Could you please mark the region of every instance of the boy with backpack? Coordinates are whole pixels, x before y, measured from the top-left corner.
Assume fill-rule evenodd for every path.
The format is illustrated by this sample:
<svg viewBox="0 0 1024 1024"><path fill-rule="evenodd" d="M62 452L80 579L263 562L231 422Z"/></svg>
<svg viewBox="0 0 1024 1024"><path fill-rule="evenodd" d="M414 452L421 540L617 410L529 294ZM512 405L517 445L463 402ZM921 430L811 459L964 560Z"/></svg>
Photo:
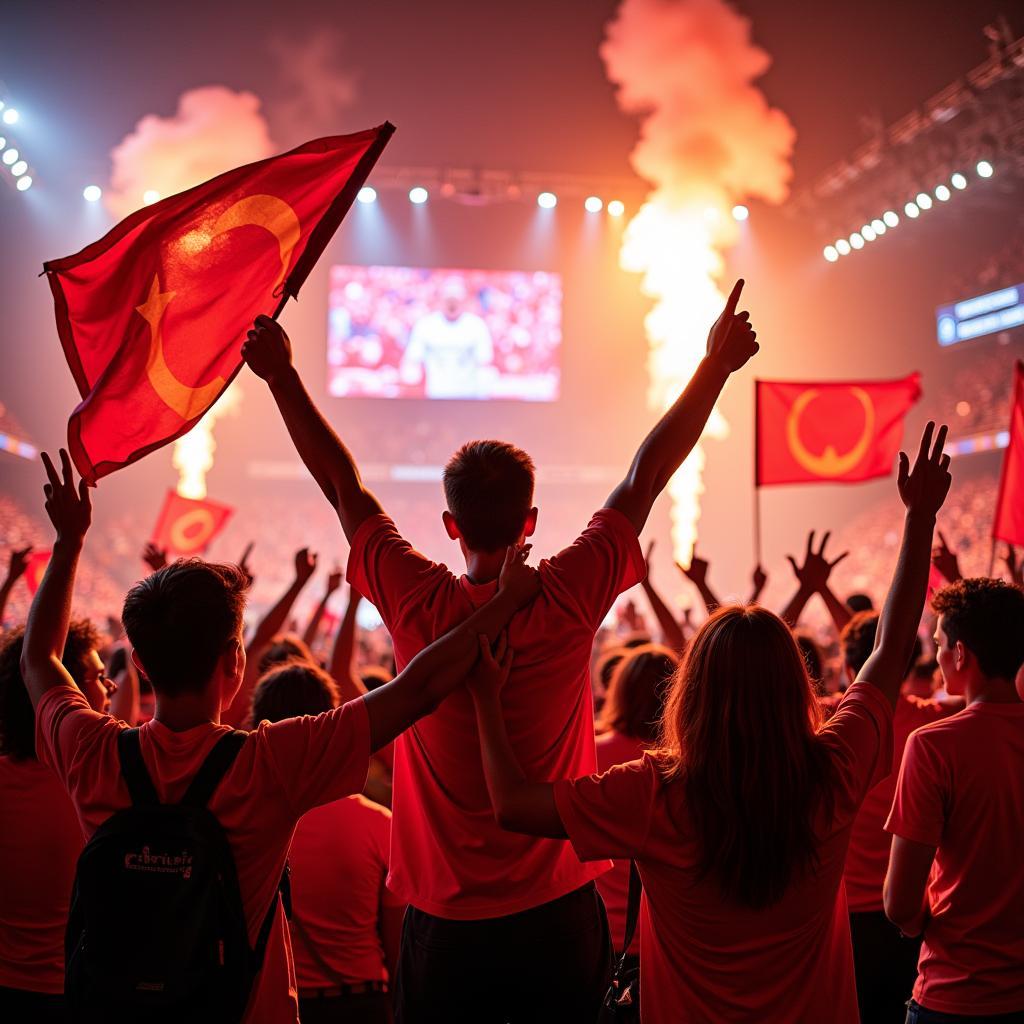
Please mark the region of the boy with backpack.
<svg viewBox="0 0 1024 1024"><path fill-rule="evenodd" d="M221 711L234 699L246 667L241 624L248 579L238 568L194 559L173 563L134 586L126 598L123 619L138 667L150 679L157 696L156 717L137 730L92 710L60 661L69 622L76 568L92 513L85 482L75 485L68 455L62 450L60 475L46 455L46 510L57 532L52 557L29 614L20 668L36 713L36 747L40 760L54 770L69 792L89 842L79 863L68 934L66 994L73 1013L80 1020L169 1022L297 1020L296 985L283 903L279 896L289 843L298 818L310 809L362 790L370 755L435 707L456 688L478 659L478 634L498 632L539 590L535 572L524 564L529 548L509 549L494 598L412 661L393 682L327 713L268 724L242 734L220 723Z"/></svg>

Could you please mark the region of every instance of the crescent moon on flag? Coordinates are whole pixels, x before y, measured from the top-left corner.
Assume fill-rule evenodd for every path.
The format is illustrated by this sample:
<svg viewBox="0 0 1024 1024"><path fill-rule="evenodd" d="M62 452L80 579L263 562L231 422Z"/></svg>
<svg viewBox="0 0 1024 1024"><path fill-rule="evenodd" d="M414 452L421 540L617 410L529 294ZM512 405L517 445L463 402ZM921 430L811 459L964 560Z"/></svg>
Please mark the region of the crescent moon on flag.
<svg viewBox="0 0 1024 1024"><path fill-rule="evenodd" d="M804 469L821 477L837 477L849 472L862 460L867 451L874 433L875 411L872 400L864 389L850 386L849 391L858 401L864 410L864 426L861 436L853 447L841 455L832 444L827 445L821 455L815 455L806 448L800 434L800 423L803 413L812 400L820 393L819 389L811 388L800 394L794 403L787 418L786 427L788 444L793 457Z"/></svg>
<svg viewBox="0 0 1024 1024"><path fill-rule="evenodd" d="M159 275L155 273L148 298L136 308L150 326L151 337L147 365L147 375L159 398L185 421L192 419L209 407L226 385L226 380L219 375L206 384L196 387L183 384L168 366L164 355L161 328L163 316L175 292L161 293ZM275 291L285 277L292 252L299 241L301 230L299 221L291 206L278 197L260 194L246 197L234 203L219 216L212 229L211 239L235 228L251 225L263 228L277 238L281 263L281 268L273 283Z"/></svg>

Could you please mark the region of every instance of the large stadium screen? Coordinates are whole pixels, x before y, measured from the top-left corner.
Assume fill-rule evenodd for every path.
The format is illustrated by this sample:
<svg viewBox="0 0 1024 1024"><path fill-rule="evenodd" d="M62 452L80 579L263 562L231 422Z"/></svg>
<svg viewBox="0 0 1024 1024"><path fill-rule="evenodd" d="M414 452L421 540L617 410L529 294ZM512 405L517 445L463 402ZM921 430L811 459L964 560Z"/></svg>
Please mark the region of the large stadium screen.
<svg viewBox="0 0 1024 1024"><path fill-rule="evenodd" d="M936 314L938 342L944 347L986 335L1012 329L1024 325L1024 283L937 308Z"/></svg>
<svg viewBox="0 0 1024 1024"><path fill-rule="evenodd" d="M327 356L329 394L342 397L552 401L559 396L562 292L560 275L546 272L411 268L407 267L334 265L330 272Z"/></svg>

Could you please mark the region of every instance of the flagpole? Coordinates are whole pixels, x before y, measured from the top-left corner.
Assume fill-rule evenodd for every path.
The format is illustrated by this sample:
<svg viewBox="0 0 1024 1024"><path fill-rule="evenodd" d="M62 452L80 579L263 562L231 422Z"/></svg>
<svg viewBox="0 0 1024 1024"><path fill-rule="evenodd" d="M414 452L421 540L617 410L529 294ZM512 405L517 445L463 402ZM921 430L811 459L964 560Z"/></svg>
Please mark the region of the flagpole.
<svg viewBox="0 0 1024 1024"><path fill-rule="evenodd" d="M755 378L754 385L754 483L753 508L753 520L755 567L762 566L760 487L760 424L759 391L758 382Z"/></svg>
<svg viewBox="0 0 1024 1024"><path fill-rule="evenodd" d="M761 516L760 487L755 485L754 490L753 515L755 566L762 566L761 529Z"/></svg>
<svg viewBox="0 0 1024 1024"><path fill-rule="evenodd" d="M994 535L990 539L990 556L987 574L988 578L993 578L996 553L996 539Z"/></svg>

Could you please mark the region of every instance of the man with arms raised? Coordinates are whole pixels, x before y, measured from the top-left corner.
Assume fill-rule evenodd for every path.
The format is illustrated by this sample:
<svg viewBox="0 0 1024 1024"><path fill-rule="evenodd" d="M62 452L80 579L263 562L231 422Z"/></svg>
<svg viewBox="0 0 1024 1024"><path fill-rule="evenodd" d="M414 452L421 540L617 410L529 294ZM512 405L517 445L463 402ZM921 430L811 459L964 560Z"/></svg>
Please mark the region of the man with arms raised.
<svg viewBox="0 0 1024 1024"><path fill-rule="evenodd" d="M597 1014L611 954L606 917L593 881L611 862L583 865L566 842L506 833L494 821L482 771L473 705L468 693L457 693L396 743L390 888L409 905L398 972L398 1019L403 1023L437 1020L584 1021ZM739 281L709 335L707 353L683 394L642 443L625 478L574 543L540 565L541 595L510 622L509 641L517 656L503 700L511 738L525 769L535 778L579 777L596 771L589 663L594 634L618 595L641 580L646 569L638 538L655 500L696 443L726 380L758 350L747 312L735 313L743 281ZM437 636L468 616L493 593L505 546L533 534L539 510L533 507L533 463L526 453L502 441L475 441L462 446L445 467L445 529L462 550L467 572L459 577L415 551L361 481L353 457L319 414L292 365L290 343L278 324L261 316L242 351L255 373L268 382L298 452L338 514L351 546L348 579L375 604L392 635L399 668Z"/></svg>

